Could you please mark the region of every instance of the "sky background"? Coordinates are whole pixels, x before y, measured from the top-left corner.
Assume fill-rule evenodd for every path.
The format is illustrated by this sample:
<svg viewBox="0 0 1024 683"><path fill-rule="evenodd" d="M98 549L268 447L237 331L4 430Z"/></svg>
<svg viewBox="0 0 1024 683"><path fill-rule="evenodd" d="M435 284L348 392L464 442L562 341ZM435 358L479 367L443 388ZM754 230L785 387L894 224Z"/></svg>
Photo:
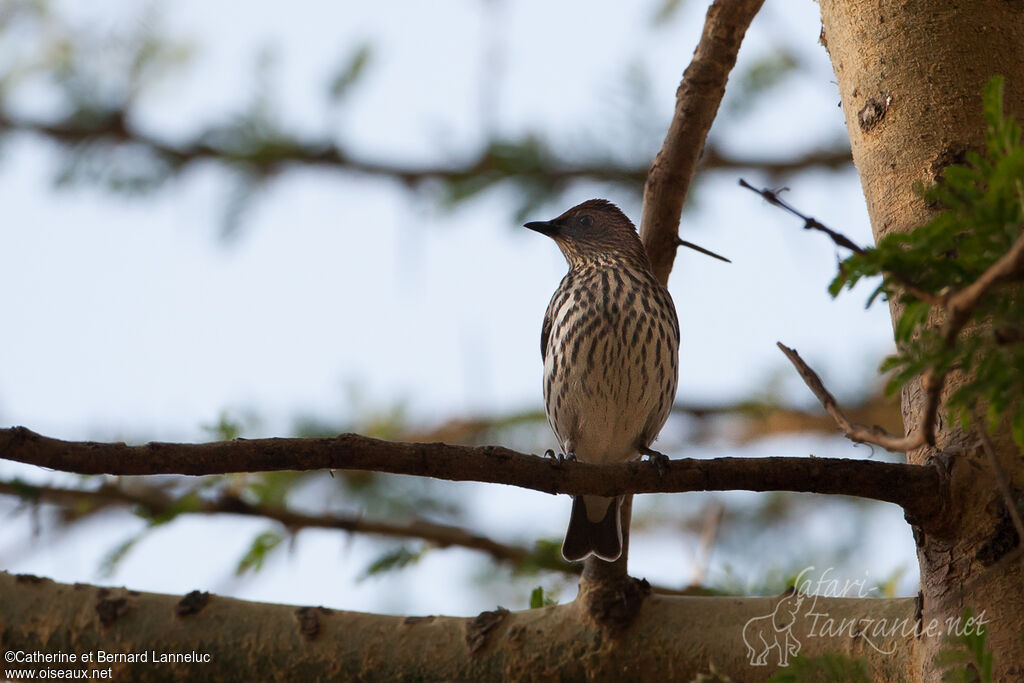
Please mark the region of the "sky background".
<svg viewBox="0 0 1024 683"><path fill-rule="evenodd" d="M0 149L0 298L7 323L0 339L0 421L64 439L204 441L222 413L244 421L247 436L286 435L299 415L343 423L402 405L412 423L427 427L455 416L494 415L541 408L540 324L546 303L567 268L554 243L519 227L514 190L498 187L449 210L391 181L301 169L289 171L250 198L235 236L221 238L232 180L211 166L194 169L152 194L126 199L89 186L53 188L62 155L50 142L17 135ZM190 45L192 60L140 95L134 124L172 142L247 108L260 82L275 117L297 135L330 136L358 156L404 163L441 163L470 157L491 136L540 131L559 148L651 160L673 109L675 89L700 34L705 4L687 1L667 23L651 25L658 3L477 1L429 3L293 3L249 2L170 2L55 3L54 10L80 32L109 40L146 28ZM738 174L715 174L698 183L683 219L682 236L732 258L732 266L681 249L669 284L682 326L679 402L722 402L772 394L793 405L813 406L813 398L774 344L795 346L841 399L872 391L874 369L893 344L887 307L865 309L866 287L832 301L826 292L838 255L830 242L736 185ZM165 592L209 590L250 599L380 611L465 614L494 607L495 590L473 588L486 563L468 551L431 552L417 568L395 576L357 580L379 546L334 532L307 531L254 578L234 579L233 564L267 523L255 520L184 518L146 537L109 578L97 579L97 565L110 548L145 524L125 513L106 513L75 534L34 533L32 515L14 514L16 501L0 498L0 567L70 581L92 581ZM846 136L828 55L818 44L818 6L808 3L766 4L747 36L736 71L784 49L800 59L802 71L750 106L730 91L710 138L723 149L741 156L793 157ZM860 543L852 570L881 583L903 566L902 592L916 592L914 547L900 510L880 505L851 522L847 505L811 496L801 525L765 533L711 563L711 576L745 579L786 566L849 534ZM520 542L562 534L570 500L508 487L462 484L453 489L486 532ZM858 180L851 170L793 176L787 200L862 244L872 240ZM676 457L803 455L867 457L872 454L835 438L773 438L747 446L673 444ZM631 549L632 573L671 585L687 583L696 551L693 540L666 531ZM342 106L329 106L325 86L348 55L364 42L374 49L365 75ZM594 195L614 200L638 223L638 196L599 185L580 185L530 219L547 219ZM30 83L9 93L9 110L46 117L60 112L45 84ZM644 496L647 511L699 512L706 496ZM0 476L67 484L77 478L0 461ZM32 51L34 43L7 35L0 45L0 65ZM314 487L292 503L312 509L334 500ZM719 495L731 508L742 509L759 494ZM506 606L523 608L526 595L510 591Z"/></svg>

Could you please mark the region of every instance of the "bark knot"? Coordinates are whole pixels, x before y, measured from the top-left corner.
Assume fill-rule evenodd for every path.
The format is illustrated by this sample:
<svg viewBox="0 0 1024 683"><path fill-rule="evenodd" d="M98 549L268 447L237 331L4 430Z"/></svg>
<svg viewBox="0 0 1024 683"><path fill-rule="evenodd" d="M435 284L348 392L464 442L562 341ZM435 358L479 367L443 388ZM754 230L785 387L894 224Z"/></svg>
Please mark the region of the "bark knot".
<svg viewBox="0 0 1024 683"><path fill-rule="evenodd" d="M509 610L499 606L497 610L483 612L473 619L467 621L465 639L471 653L475 653L481 650L487 643L489 634L509 615Z"/></svg>
<svg viewBox="0 0 1024 683"><path fill-rule="evenodd" d="M182 598L175 606L175 614L179 617L183 617L197 614L203 610L209 602L211 595L207 592L201 592L197 590L193 590Z"/></svg>
<svg viewBox="0 0 1024 683"><path fill-rule="evenodd" d="M618 633L626 629L637 617L644 602L651 592L651 587L647 580L626 576L619 580L585 582L577 599L582 599L588 616L598 625L614 633Z"/></svg>
<svg viewBox="0 0 1024 683"><path fill-rule="evenodd" d="M96 612L102 626L106 628L111 627L122 616L128 611L128 604L126 598L107 598L108 591L102 589L98 595L98 600L95 607Z"/></svg>
<svg viewBox="0 0 1024 683"><path fill-rule="evenodd" d="M880 123L885 117L888 109L892 101L892 97L887 94L883 94L877 97L870 98L864 106L859 111L857 116L859 125L862 132L868 132Z"/></svg>
<svg viewBox="0 0 1024 683"><path fill-rule="evenodd" d="M302 607L295 610L295 614L298 624L300 633L309 641L315 640L319 634L321 629L320 620L320 615L330 615L332 610L322 607Z"/></svg>

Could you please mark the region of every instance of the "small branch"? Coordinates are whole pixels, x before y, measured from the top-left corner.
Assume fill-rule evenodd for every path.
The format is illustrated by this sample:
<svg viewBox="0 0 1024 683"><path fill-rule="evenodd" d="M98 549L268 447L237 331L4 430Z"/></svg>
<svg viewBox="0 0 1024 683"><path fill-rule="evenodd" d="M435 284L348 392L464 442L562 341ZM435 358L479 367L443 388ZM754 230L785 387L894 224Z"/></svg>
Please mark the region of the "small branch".
<svg viewBox="0 0 1024 683"><path fill-rule="evenodd" d="M640 234L656 275L663 284L667 282L676 253L679 223L684 202L708 134L724 93L729 74L735 64L738 52L746 31L764 0L715 0L708 10L701 38L690 63L677 90L675 112L662 146L650 169L644 188L642 218Z"/></svg>
<svg viewBox="0 0 1024 683"><path fill-rule="evenodd" d="M676 237L676 246L682 246L709 256L718 260L732 264L731 260L712 251L689 241Z"/></svg>
<svg viewBox="0 0 1024 683"><path fill-rule="evenodd" d="M1017 503L1013 497L1006 474L999 461L992 443L980 414L975 414L975 420L983 449L989 461L992 472L1018 536L1018 548L1024 547L1024 523L1021 518Z"/></svg>
<svg viewBox="0 0 1024 683"><path fill-rule="evenodd" d="M73 508L83 504L91 504L96 509L112 506L139 506L153 516L177 510L182 514L230 514L264 518L278 522L290 529L319 528L402 538L418 538L443 548L455 546L483 552L494 560L518 566L529 560L539 568L571 574L579 574L579 568L561 561L549 562L527 548L502 543L460 527L421 520L414 520L404 524L370 520L358 516L334 514L305 514L279 507L248 503L231 494L222 494L213 499L197 500L195 505L183 509L176 507L177 500L156 489L129 492L118 486L107 484L95 490L88 490L42 485L32 485L21 482L0 481L0 494L17 496L30 501L45 501Z"/></svg>
<svg viewBox="0 0 1024 683"><path fill-rule="evenodd" d="M804 214L780 198L778 192L767 189L758 189L740 178L739 185L758 194L772 205L779 207L804 221L804 230L816 230L827 234L835 245L848 249L859 255L865 254L865 249L861 247L844 235L826 226L815 219ZM920 300L936 306L944 304L942 298L924 290L897 273L885 272L885 276L896 282L909 294Z"/></svg>
<svg viewBox="0 0 1024 683"><path fill-rule="evenodd" d="M743 179L739 179L739 185L758 194L769 203L786 211L804 221L804 230L815 230L826 233L837 246L846 248L858 254L864 254L864 249L842 234L829 228L812 217L807 216L780 198L777 191L756 188Z"/></svg>
<svg viewBox="0 0 1024 683"><path fill-rule="evenodd" d="M809 388L843 432L846 437L855 442L874 444L891 451L902 452L921 446L925 441L920 431L908 436L898 437L889 433L878 425L869 427L851 422L842 411L833 395L826 389L818 375L803 360L795 350L777 341L777 345L795 367Z"/></svg>
<svg viewBox="0 0 1024 683"><path fill-rule="evenodd" d="M502 483L554 494L616 496L621 494L723 490L790 491L848 495L896 503L914 517L937 516L945 504L939 472L931 467L846 459L784 457L776 458L720 458L711 460L673 459L664 474L646 462L599 465L576 462L559 464L553 459L523 454L502 447L390 442L352 434L329 438L257 439L199 444L151 443L132 447L123 443L69 442L45 437L21 427L0 430L0 458L76 473L132 475L159 474L195 475L287 470L348 469L425 476L448 480Z"/></svg>

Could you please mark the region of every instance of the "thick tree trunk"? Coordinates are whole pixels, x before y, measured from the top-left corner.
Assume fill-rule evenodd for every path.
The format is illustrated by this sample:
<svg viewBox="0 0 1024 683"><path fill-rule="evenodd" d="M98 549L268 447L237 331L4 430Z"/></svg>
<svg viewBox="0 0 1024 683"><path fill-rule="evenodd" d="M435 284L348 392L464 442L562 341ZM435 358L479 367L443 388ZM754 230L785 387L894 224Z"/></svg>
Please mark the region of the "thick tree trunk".
<svg viewBox="0 0 1024 683"><path fill-rule="evenodd" d="M520 612L497 610L474 617L405 617L248 602L205 594L177 596L56 583L50 580L0 573L0 648L4 653L0 678L24 678L15 670L108 670L113 680L152 681L394 681L586 680L591 681L688 681L714 667L743 680L759 680L778 670L780 649L766 650L758 635L789 637L803 655L837 652L868 660L874 682L901 681L914 655L914 599L815 599L813 611L824 616L771 623L767 619L792 596L769 598L685 597L650 596L629 628L618 630L596 625L579 602ZM750 668L746 640L768 655L763 665ZM147 661L111 661L110 655L144 654ZM55 662L32 661L38 653L65 657ZM191 654L190 661L173 662L173 658ZM807 598L800 612L813 607Z"/></svg>
<svg viewBox="0 0 1024 683"><path fill-rule="evenodd" d="M821 39L829 53L837 79L855 161L861 180L876 240L892 232L908 231L932 218L933 210L913 190L915 182L934 183L947 165L962 161L965 151L982 147L984 125L980 99L984 84L996 73L1006 77L1006 110L1019 120L1024 112L1024 4L1018 1L972 0L924 0L894 3L883 0L821 0L823 29ZM921 448L907 455L912 464L937 456L950 458L952 504L949 522L941 533L917 534L924 619L956 617L967 607L977 614L983 611L989 623L989 646L995 656L996 680L1024 680L1024 582L1018 540L977 437L942 417L937 425L937 448ZM994 439L998 457L1011 482L1020 482L1024 467L1006 429ZM932 658L946 646L943 639L923 636L916 668L924 681L940 680ZM905 424L919 424L924 395L920 381L905 388L902 405ZM963 379L950 375L946 395Z"/></svg>

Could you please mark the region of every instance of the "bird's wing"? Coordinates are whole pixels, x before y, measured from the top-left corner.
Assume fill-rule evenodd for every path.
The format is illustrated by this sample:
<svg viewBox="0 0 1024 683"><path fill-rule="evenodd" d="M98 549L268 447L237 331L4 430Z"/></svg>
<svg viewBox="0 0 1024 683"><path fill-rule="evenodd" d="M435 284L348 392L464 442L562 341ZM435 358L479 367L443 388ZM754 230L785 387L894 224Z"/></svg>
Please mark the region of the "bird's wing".
<svg viewBox="0 0 1024 683"><path fill-rule="evenodd" d="M552 306L549 305L543 320L541 332L541 351L542 359L545 358L546 352L552 325Z"/></svg>
<svg viewBox="0 0 1024 683"><path fill-rule="evenodd" d="M555 316L566 294L571 288L572 271L569 271L562 280L559 286L552 295L545 313L542 325L541 336L541 351L542 359L546 357L546 352L549 342L552 327Z"/></svg>

